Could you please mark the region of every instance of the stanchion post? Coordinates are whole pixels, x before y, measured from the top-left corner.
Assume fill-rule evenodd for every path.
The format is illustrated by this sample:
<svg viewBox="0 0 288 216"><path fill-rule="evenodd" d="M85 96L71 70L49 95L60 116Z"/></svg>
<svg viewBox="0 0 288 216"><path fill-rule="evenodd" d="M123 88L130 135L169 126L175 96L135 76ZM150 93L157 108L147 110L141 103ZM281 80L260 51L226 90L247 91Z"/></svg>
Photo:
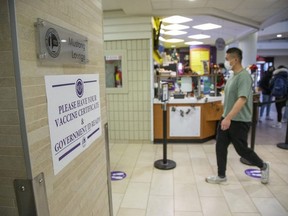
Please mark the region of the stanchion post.
<svg viewBox="0 0 288 216"><path fill-rule="evenodd" d="M250 143L250 147L254 152L255 145L256 129L258 118L258 101L253 101L253 105L252 120L251 136ZM241 157L240 160L243 164L250 165L254 165L251 162Z"/></svg>
<svg viewBox="0 0 288 216"><path fill-rule="evenodd" d="M166 164L167 162L167 104L168 103L164 102L163 107L163 163Z"/></svg>
<svg viewBox="0 0 288 216"><path fill-rule="evenodd" d="M163 111L163 159L158 160L154 162L154 167L158 169L165 170L167 170L172 169L176 167L176 163L174 161L170 160L167 159L167 103L165 100L162 107Z"/></svg>
<svg viewBox="0 0 288 216"><path fill-rule="evenodd" d="M288 123L286 123L286 134L285 143L278 143L277 146L278 147L282 149L284 149L288 150Z"/></svg>
<svg viewBox="0 0 288 216"><path fill-rule="evenodd" d="M258 102L256 101L253 102L253 108L252 121L251 136L250 143L250 147L253 151L255 147L256 128L258 119Z"/></svg>

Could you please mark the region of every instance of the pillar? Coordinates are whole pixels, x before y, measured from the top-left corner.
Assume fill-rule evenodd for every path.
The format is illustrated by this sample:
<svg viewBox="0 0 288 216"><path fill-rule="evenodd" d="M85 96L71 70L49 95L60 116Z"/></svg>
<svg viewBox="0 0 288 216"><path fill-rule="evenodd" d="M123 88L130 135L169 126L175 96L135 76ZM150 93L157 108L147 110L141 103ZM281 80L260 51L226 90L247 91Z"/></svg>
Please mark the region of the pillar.
<svg viewBox="0 0 288 216"><path fill-rule="evenodd" d="M251 34L246 37L239 40L239 48L243 51L243 55L242 64L245 68L250 65L256 63L257 51L257 42L258 32L256 32Z"/></svg>
<svg viewBox="0 0 288 216"><path fill-rule="evenodd" d="M217 48L217 55L216 53L217 59L217 64L222 63L226 62L225 61L225 57L226 51L225 49L221 50L218 50Z"/></svg>

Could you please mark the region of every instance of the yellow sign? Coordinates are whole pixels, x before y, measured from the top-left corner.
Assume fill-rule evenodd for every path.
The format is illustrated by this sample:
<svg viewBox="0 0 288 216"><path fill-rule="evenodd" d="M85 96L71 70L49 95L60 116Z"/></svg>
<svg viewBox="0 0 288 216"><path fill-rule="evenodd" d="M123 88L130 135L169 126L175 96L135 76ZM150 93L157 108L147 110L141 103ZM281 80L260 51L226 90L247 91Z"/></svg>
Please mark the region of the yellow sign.
<svg viewBox="0 0 288 216"><path fill-rule="evenodd" d="M209 60L210 52L208 49L202 48L193 48L191 49L190 50L190 67L191 67L193 71L197 72L199 75L208 74L209 74L209 66L210 62Z"/></svg>

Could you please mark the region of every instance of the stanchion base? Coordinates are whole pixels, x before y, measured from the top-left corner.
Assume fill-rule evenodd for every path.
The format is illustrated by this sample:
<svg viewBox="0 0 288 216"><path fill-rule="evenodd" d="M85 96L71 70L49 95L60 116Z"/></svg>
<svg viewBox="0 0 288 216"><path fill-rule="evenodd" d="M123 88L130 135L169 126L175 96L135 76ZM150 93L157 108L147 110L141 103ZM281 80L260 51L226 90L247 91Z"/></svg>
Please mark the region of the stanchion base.
<svg viewBox="0 0 288 216"><path fill-rule="evenodd" d="M173 169L176 167L176 163L175 162L171 160L167 160L167 163L164 163L163 159L159 160L158 160L154 162L154 167L158 169L164 170L168 170Z"/></svg>
<svg viewBox="0 0 288 216"><path fill-rule="evenodd" d="M284 149L288 150L288 144L284 143L278 143L277 146L278 147L282 149Z"/></svg>
<svg viewBox="0 0 288 216"><path fill-rule="evenodd" d="M253 164L247 160L241 157L240 159L240 163L241 162L246 165L253 166L255 165Z"/></svg>

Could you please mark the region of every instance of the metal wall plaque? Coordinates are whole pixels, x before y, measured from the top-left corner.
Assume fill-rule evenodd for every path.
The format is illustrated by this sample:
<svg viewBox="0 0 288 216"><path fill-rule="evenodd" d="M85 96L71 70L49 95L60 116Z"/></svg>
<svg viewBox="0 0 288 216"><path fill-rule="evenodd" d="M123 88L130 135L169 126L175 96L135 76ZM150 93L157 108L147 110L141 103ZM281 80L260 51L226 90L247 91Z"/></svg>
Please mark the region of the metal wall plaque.
<svg viewBox="0 0 288 216"><path fill-rule="evenodd" d="M77 33L64 28L54 24L42 19L38 18L35 24L37 29L38 39L38 58L43 62L55 63L62 64L71 64L80 63L84 64L88 62L88 38Z"/></svg>

